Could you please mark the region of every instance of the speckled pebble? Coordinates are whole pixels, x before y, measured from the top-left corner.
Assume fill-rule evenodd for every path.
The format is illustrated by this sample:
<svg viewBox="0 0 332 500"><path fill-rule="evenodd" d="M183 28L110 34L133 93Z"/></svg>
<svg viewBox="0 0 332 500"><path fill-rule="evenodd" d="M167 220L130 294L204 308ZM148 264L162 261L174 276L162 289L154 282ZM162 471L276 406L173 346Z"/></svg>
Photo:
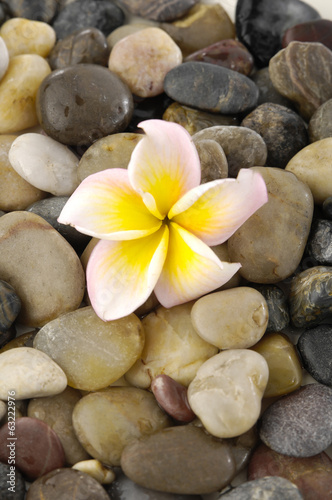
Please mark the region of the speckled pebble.
<svg viewBox="0 0 332 500"><path fill-rule="evenodd" d="M284 478L274 476L262 478L263 479L252 480L238 486L230 492L220 496L221 500L257 500L261 498L265 500L279 500L282 498L289 500L303 500L303 497L299 489L290 481Z"/></svg>
<svg viewBox="0 0 332 500"><path fill-rule="evenodd" d="M332 367L331 363L332 355L332 325L325 324L306 330L301 334L297 343L297 348L301 356L302 362L304 367L316 381L329 386L332 386Z"/></svg>

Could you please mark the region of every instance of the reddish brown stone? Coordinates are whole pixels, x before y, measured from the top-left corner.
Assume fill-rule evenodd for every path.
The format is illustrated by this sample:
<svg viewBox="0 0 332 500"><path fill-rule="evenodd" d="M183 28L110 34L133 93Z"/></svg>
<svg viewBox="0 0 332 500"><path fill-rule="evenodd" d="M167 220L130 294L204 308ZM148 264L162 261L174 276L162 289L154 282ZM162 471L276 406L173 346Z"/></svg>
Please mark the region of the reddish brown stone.
<svg viewBox="0 0 332 500"><path fill-rule="evenodd" d="M289 43L293 41L308 42L318 42L323 44L331 50L332 50L332 21L325 19L319 19L295 25L287 30L285 32L282 39L282 46L283 48L287 47Z"/></svg>
<svg viewBox="0 0 332 500"><path fill-rule="evenodd" d="M151 389L158 403L164 410L168 414L175 419L182 422L189 422L195 419L196 416L190 407L187 397L187 388L167 375L161 374L153 379L151 385Z"/></svg>

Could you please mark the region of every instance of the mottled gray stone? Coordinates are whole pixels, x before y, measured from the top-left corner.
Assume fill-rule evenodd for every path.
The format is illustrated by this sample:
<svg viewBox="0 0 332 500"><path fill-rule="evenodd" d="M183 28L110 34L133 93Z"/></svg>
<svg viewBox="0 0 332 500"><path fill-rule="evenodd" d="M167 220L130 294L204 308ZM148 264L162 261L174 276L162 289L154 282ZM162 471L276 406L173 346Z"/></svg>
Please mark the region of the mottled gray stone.
<svg viewBox="0 0 332 500"><path fill-rule="evenodd" d="M276 286L270 285L256 285L255 288L262 294L266 301L268 309L268 314L269 318L267 327L266 331L277 332L281 331L289 325L290 319L288 308L286 296L282 289Z"/></svg>
<svg viewBox="0 0 332 500"><path fill-rule="evenodd" d="M332 356L332 325L327 325L323 324L303 332L300 337L297 344L297 348L301 356L303 365L313 378L319 382L332 387L332 366L331 362Z"/></svg>
<svg viewBox="0 0 332 500"><path fill-rule="evenodd" d="M312 225L311 232L309 237L307 246L309 255L315 259L319 264L328 265L332 265L332 221L327 220L323 219L315 219Z"/></svg>
<svg viewBox="0 0 332 500"><path fill-rule="evenodd" d="M292 500L302 500L303 496L297 486L290 481L284 478L276 476L266 477L246 482L238 486L230 492L220 496L220 500L257 500L261 499L268 500L279 500L283 499Z"/></svg>

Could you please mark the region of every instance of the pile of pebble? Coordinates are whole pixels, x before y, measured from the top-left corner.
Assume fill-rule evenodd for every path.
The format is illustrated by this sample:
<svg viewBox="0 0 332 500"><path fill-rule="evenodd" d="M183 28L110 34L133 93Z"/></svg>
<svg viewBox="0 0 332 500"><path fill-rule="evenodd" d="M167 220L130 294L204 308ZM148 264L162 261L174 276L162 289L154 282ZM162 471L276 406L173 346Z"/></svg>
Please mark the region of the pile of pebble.
<svg viewBox="0 0 332 500"><path fill-rule="evenodd" d="M332 492L332 368L332 21L321 18L317 11L300 0L238 0L234 24L219 2L207 4L192 0L26 0L0 1L0 361L0 495L1 499L152 500L281 499L329 499ZM226 286L194 302L167 309L159 305L154 295L134 314L106 324L96 316L85 293L85 267L96 241L56 221L68 198L83 179L94 172L113 167L127 168L132 151L142 136L136 124L152 117L179 123L192 134L202 165L202 182L236 176L240 168L252 168L262 173L270 198L226 243L213 248L221 260L242 263L240 271ZM137 20L127 24L129 14Z"/></svg>

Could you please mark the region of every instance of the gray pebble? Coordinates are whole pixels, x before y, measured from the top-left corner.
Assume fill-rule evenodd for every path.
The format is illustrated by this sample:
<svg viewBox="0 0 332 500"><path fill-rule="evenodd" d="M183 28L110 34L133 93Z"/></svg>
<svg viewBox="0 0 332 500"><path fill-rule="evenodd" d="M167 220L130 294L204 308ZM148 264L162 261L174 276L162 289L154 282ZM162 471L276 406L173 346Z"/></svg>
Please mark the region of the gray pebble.
<svg viewBox="0 0 332 500"><path fill-rule="evenodd" d="M311 230L307 244L308 253L312 257L320 264L327 265L332 265L332 221L321 219L315 219L312 225Z"/></svg>
<svg viewBox="0 0 332 500"><path fill-rule="evenodd" d="M230 492L219 496L220 499L225 500L283 500L281 499L290 500L301 500L303 497L296 485L290 481L282 477L274 476L268 476L263 478L249 481L238 486Z"/></svg>

